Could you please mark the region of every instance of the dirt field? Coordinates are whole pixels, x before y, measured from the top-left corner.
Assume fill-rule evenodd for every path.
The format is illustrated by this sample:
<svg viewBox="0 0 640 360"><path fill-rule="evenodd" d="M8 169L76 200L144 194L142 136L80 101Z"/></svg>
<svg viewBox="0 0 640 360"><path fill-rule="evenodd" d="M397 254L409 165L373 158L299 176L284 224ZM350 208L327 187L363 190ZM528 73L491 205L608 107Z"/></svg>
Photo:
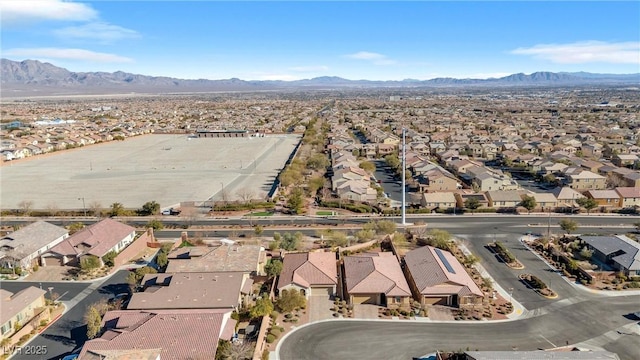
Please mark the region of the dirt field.
<svg viewBox="0 0 640 360"><path fill-rule="evenodd" d="M189 138L185 135L149 135L97 145L91 145L78 150L55 153L41 158L37 157L5 165L0 168L0 209L20 208L21 201L33 201L33 209L75 209L90 208L96 202L105 208L116 202L122 203L125 207L136 208L148 201L156 200L163 207L173 206L184 201L204 201L212 198L221 200L223 187L227 200L236 200L243 192L258 197L266 195L279 171L284 165L299 140L298 135L273 135L261 138Z"/></svg>

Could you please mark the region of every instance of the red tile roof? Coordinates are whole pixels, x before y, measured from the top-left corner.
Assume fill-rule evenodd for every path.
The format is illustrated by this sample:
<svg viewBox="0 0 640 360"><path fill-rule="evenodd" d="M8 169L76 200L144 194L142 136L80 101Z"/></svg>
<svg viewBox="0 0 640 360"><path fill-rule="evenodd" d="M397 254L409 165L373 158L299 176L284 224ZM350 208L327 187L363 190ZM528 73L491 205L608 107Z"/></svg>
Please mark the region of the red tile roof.
<svg viewBox="0 0 640 360"><path fill-rule="evenodd" d="M235 321L230 318L230 311L212 310L171 310L141 311L123 310L107 312L103 319L103 326L107 330L102 337L86 342L79 355L80 360L93 358L91 353L103 350L128 350L132 349L145 350L161 349L160 359L214 359L220 338L229 339L229 335L233 333Z"/></svg>
<svg viewBox="0 0 640 360"><path fill-rule="evenodd" d="M400 266L395 256L390 253L383 253L379 254L367 254L356 256L348 256L344 258L344 266L348 294L371 293L384 293L388 296L410 296L411 292Z"/></svg>
<svg viewBox="0 0 640 360"><path fill-rule="evenodd" d="M88 226L72 235L59 244L52 248L50 251L61 255L71 256L81 254L91 254L100 257L104 255L117 244L131 234L135 232L135 228L111 219L105 219L97 223ZM86 251L82 249L86 247Z"/></svg>
<svg viewBox="0 0 640 360"><path fill-rule="evenodd" d="M146 287L144 292L134 293L128 305L128 309L232 309L240 305L241 290L248 279L248 274L240 272L205 272L201 273L174 273L148 274L144 276L141 283Z"/></svg>
<svg viewBox="0 0 640 360"><path fill-rule="evenodd" d="M285 254L283 262L283 269L279 277L278 284L278 290L286 286L294 284L304 288L308 288L317 285L337 285L337 265L335 252L305 252L303 253L291 253Z"/></svg>

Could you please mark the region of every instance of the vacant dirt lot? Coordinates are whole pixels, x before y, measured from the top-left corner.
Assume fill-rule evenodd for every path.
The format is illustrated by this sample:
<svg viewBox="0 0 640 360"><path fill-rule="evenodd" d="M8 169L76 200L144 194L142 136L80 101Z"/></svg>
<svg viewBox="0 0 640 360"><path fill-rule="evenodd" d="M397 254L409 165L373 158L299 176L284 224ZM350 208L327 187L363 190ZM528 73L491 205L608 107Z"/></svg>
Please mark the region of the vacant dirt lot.
<svg viewBox="0 0 640 360"><path fill-rule="evenodd" d="M243 192L248 192L256 197L264 195L269 191L275 178L299 140L298 135L273 135L260 138L189 138L185 135L148 135L98 145L92 145L72 151L65 151L40 158L36 157L2 166L0 170L1 191L0 204L1 209L19 208L19 202L33 201L33 209L81 209L85 206L90 208L92 203L98 203L105 208L116 202L122 203L125 207L136 208L148 201L156 200L163 207L172 206L183 201L202 201L212 198L221 199L223 186L228 200L234 200Z"/></svg>

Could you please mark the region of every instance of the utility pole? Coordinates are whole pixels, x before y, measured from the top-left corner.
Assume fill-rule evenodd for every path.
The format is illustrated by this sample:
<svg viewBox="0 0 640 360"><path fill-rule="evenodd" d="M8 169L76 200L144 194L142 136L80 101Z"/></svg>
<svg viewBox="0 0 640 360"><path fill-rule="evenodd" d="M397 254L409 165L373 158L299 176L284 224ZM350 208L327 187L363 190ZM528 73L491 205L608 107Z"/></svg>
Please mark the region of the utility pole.
<svg viewBox="0 0 640 360"><path fill-rule="evenodd" d="M402 129L402 183L401 187L402 193L402 208L401 212L402 216L402 225L405 226L406 224L406 193L405 195L406 190L405 186L406 166L405 162L406 160L406 137L405 135L406 131L404 127Z"/></svg>

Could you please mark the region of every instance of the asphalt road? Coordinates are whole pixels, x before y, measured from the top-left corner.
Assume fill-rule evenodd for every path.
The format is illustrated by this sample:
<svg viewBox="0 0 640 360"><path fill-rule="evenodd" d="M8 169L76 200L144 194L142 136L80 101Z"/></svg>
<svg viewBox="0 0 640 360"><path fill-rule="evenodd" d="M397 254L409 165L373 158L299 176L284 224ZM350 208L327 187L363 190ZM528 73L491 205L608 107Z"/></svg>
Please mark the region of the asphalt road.
<svg viewBox="0 0 640 360"><path fill-rule="evenodd" d="M440 350L456 351L461 349L496 350L531 350L544 349L583 342L637 321L624 316L638 308L640 296L626 297L600 297L571 304L563 304L540 309L535 317L515 321L463 323L438 323L407 321L353 321L349 320L322 322L300 328L290 333L280 344L279 360L328 359L407 359ZM609 344L610 351L634 356L620 358L631 360L640 359L639 335L624 335L630 338Z"/></svg>
<svg viewBox="0 0 640 360"><path fill-rule="evenodd" d="M455 233L472 233L481 230L485 233L492 233L494 227L498 227L503 231L518 231L524 227L528 227L530 231L546 233L548 223L550 223L553 231L560 232L558 222L565 217L578 222L579 226L577 233L592 232L599 232L599 227L615 227L626 226L626 232L634 228L633 223L639 220L637 216L619 215L565 215L553 213L549 219L547 214L517 215L493 214L438 215L422 214L407 214L407 222L416 224L423 223L432 228L448 229ZM155 219L162 221L166 229L176 228L176 232L185 225L196 227L203 227L203 231L205 227L243 227L250 230L250 224L259 224L267 228L272 227L301 227L315 225L335 226L349 224L355 226L360 226L368 222L382 219L400 222L400 216L383 217L375 215L363 216L337 216L323 217L301 216L277 216L257 217L201 218L191 220L176 216L124 217L114 218L133 226L144 227L150 220ZM22 225L40 220L44 220L57 225L65 226L72 223L81 222L88 225L101 220L94 217L56 218L1 217L2 224L6 226Z"/></svg>
<svg viewBox="0 0 640 360"><path fill-rule="evenodd" d="M394 174L390 167L386 166L385 161L383 160L373 160L374 164L376 165L376 169L374 173L374 177L378 180L384 191L390 199L401 203L402 197L402 190L401 181L395 178ZM407 202L409 199L409 194L407 194Z"/></svg>
<svg viewBox="0 0 640 360"><path fill-rule="evenodd" d="M84 314L90 305L103 299L108 299L112 295L128 291L129 287L126 281L127 271L120 271L101 283L76 283L72 282L62 283L42 283L45 290L49 285L55 287L53 291L62 295L63 290L67 292L61 299L65 304L69 304L67 312L43 332L32 340L28 345L33 346L46 346L47 355L15 355L11 360L57 360L81 347L86 340L86 325L84 321ZM11 291L29 286L39 286L39 282L8 282L4 281L1 286ZM89 292L87 296L79 301L74 300L74 296L83 296L83 292Z"/></svg>

